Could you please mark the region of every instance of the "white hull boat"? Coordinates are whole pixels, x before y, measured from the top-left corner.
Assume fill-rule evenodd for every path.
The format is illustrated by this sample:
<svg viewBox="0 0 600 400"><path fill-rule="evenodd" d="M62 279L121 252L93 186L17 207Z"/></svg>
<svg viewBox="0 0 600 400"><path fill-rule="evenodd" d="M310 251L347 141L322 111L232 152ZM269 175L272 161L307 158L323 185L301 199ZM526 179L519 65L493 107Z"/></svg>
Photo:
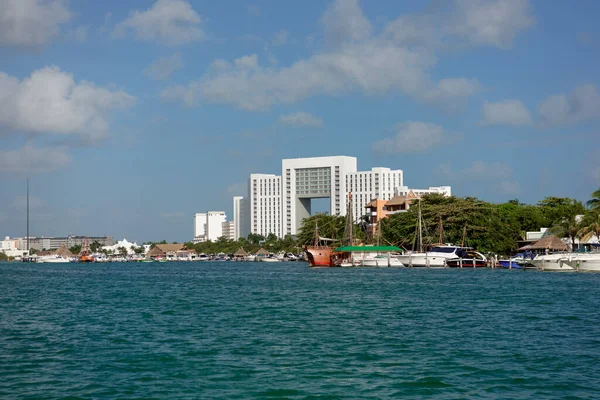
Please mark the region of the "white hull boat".
<svg viewBox="0 0 600 400"><path fill-rule="evenodd" d="M281 262L278 258L272 257L262 257L258 259L260 260L258 261L265 262Z"/></svg>
<svg viewBox="0 0 600 400"><path fill-rule="evenodd" d="M39 263L67 263L72 262L67 258L65 258L61 256L49 256L47 257L39 257L37 261Z"/></svg>
<svg viewBox="0 0 600 400"><path fill-rule="evenodd" d="M539 255L530 261L531 264L535 266L538 270L542 271L557 272L574 272L575 268L572 267L564 261L568 256L568 254L555 254Z"/></svg>
<svg viewBox="0 0 600 400"><path fill-rule="evenodd" d="M561 259L561 261L577 271L584 272L600 272L600 253L594 253L592 254L574 254L567 257Z"/></svg>
<svg viewBox="0 0 600 400"><path fill-rule="evenodd" d="M397 258L385 255L380 255L376 256L366 256L363 258L357 258L353 261L355 266L371 267L404 267L404 264L399 260Z"/></svg>

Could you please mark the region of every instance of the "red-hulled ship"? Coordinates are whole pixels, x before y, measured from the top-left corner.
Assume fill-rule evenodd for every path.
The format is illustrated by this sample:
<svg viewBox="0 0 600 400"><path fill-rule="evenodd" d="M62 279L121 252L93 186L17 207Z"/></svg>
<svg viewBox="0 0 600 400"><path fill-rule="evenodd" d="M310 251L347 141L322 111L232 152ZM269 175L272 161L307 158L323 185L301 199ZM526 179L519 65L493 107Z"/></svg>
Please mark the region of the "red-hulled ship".
<svg viewBox="0 0 600 400"><path fill-rule="evenodd" d="M315 220L315 240L314 245L305 247L305 252L309 263L309 267L335 267L340 266L334 262L335 256L334 258L335 253L333 248L325 244L320 244L335 241L334 239L323 238L319 236L318 229L318 224Z"/></svg>

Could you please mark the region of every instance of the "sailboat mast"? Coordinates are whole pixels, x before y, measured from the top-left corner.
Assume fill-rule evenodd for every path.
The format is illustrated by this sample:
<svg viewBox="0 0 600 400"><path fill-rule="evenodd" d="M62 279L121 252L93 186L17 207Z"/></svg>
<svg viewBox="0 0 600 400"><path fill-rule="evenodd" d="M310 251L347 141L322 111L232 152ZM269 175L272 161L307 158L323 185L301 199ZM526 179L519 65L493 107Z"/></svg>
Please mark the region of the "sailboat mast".
<svg viewBox="0 0 600 400"><path fill-rule="evenodd" d="M29 178L27 178L27 208L27 224L26 231L27 237L26 241L27 245L27 253L29 257L30 244L29 246Z"/></svg>
<svg viewBox="0 0 600 400"><path fill-rule="evenodd" d="M419 200L418 207L418 238L419 250L417 251L421 252L423 251L422 244L422 218L420 201Z"/></svg>
<svg viewBox="0 0 600 400"><path fill-rule="evenodd" d="M352 246L353 244L353 231L352 200L352 192L349 193L348 206L348 211L349 209L348 216L349 216L348 221L348 235L349 245Z"/></svg>

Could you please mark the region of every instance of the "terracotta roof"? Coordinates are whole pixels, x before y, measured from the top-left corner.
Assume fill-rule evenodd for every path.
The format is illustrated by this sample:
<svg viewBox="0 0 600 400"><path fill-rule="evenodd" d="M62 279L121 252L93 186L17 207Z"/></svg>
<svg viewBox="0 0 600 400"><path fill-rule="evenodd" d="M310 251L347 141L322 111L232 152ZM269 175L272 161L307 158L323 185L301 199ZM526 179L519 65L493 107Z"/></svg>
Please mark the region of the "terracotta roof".
<svg viewBox="0 0 600 400"><path fill-rule="evenodd" d="M386 205L387 206L401 205L406 203L407 201L407 197L405 196L395 196L387 202Z"/></svg>
<svg viewBox="0 0 600 400"><path fill-rule="evenodd" d="M377 197L376 199L371 200L371 201L363 207L367 208L376 207L377 205L377 199L378 201Z"/></svg>
<svg viewBox="0 0 600 400"><path fill-rule="evenodd" d="M551 250L564 251L568 250L568 246L561 240L557 236L553 235L545 236L533 244L529 245L529 249L534 250L546 249Z"/></svg>

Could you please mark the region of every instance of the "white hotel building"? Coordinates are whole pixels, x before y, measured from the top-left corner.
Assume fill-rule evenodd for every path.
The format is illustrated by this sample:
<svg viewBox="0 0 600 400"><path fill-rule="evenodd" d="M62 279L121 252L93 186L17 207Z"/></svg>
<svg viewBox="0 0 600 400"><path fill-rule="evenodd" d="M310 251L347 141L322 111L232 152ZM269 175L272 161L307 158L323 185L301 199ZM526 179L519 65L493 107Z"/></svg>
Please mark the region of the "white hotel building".
<svg viewBox="0 0 600 400"><path fill-rule="evenodd" d="M301 226L302 219L311 215L311 198L329 198L330 214L343 216L347 214L348 194L352 193L352 212L354 220L358 221L365 212L364 206L373 199L378 198L388 200L397 195L406 195L411 191L416 195L431 193L441 193L450 197L452 189L448 186L434 187L427 189L410 189L404 185L403 171L386 168L373 168L369 171L357 172L357 158L345 156L299 158L282 160L282 176L270 174L250 174L247 197L234 196L234 220L239 228L236 232L236 238L245 237L250 233L266 236L271 233L283 238L286 234L295 235Z"/></svg>

